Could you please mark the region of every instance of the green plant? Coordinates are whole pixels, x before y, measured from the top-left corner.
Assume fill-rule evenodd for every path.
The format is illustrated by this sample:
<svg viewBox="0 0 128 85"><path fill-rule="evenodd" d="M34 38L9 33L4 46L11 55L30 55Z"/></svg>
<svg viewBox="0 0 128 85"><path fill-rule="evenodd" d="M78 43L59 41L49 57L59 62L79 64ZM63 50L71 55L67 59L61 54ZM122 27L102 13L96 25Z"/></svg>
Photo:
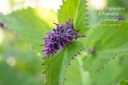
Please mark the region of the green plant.
<svg viewBox="0 0 128 85"><path fill-rule="evenodd" d="M128 22L120 21L106 21L100 22L100 24L99 25L94 27L95 28L88 28L88 24L87 17L86 1L84 0L65 0L67 1L63 1L63 4L58 11L58 13L54 12L53 10L49 10L37 8L29 8L15 11L10 14L6 15L0 14L0 22L2 22L15 31L30 45L35 52L40 53L43 57L43 65L44 67L43 72L45 75L46 80L45 85L64 85L64 80L66 85L87 85L87 83L93 85L110 85L118 83L123 77L126 80L128 80L128 75L127 70L128 72L127 64L128 58L127 60L128 50L128 31L127 26L128 28ZM43 41L41 40L46 37L44 34L53 30L51 29L55 27L53 23L53 22L61 24L65 24L69 19L73 19L75 27L74 26L75 30L79 30L79 34L87 36L72 42L72 44L68 44L64 50L60 50L52 57L53 56L48 57L44 56L41 52L42 49L44 49L41 45ZM90 82L89 83L83 79L87 78L85 78L89 73ZM67 71L68 73L66 74L72 74L73 77L66 75L65 75ZM67 69L70 64L71 64L71 68ZM67 81L65 81L65 76L67 76ZM113 24L119 24L114 26L113 25ZM104 27L105 24L110 24L105 26ZM75 62L71 63L72 60ZM74 69L76 70L71 70ZM83 72L86 71L88 72ZM72 82L75 81L77 82Z"/></svg>

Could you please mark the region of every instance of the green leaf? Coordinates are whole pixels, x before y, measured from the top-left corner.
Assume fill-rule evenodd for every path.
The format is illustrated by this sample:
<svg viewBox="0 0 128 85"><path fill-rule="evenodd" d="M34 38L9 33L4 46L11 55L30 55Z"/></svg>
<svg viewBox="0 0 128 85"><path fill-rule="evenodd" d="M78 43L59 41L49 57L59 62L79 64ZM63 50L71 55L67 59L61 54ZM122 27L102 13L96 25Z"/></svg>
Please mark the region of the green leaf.
<svg viewBox="0 0 128 85"><path fill-rule="evenodd" d="M98 85L114 85L115 82L116 84L116 80L120 73L120 65L119 67L117 60L118 62L118 59L114 59L114 61L112 61L102 70L98 73L90 73L91 85L95 85L93 84ZM103 79L105 80L101 81ZM110 77L108 78L106 77ZM106 78L108 79L106 79L104 78Z"/></svg>
<svg viewBox="0 0 128 85"><path fill-rule="evenodd" d="M128 36L127 38L128 34L128 31L127 26L128 28L128 22L121 22L111 21L107 21L105 22L104 22L100 24L99 25L99 26L93 29L90 29L87 33L85 40L83 40L87 54L83 59L83 67L85 70L92 71L98 71L102 68L112 59L116 57L116 56L119 52L128 51ZM89 50L93 51L94 52L89 52Z"/></svg>
<svg viewBox="0 0 128 85"><path fill-rule="evenodd" d="M88 27L87 18L87 1L85 0L80 0L79 3L79 4L76 15L75 23L75 27L78 31L79 29L79 31L82 35L87 29L88 31L87 25Z"/></svg>
<svg viewBox="0 0 128 85"><path fill-rule="evenodd" d="M42 20L46 22L46 24L48 24L51 28L55 27L55 24L52 23L58 23L57 17L57 13L52 10L48 10L43 8L33 8L36 10L34 10L36 15Z"/></svg>
<svg viewBox="0 0 128 85"><path fill-rule="evenodd" d="M42 38L43 40L45 33L46 32L47 32L51 30L51 26L49 25L52 24L48 22L49 20L49 18L46 19L45 17L46 14L41 12L42 11L50 14L47 14L47 18L48 17L50 16L54 17L56 15L53 12L53 11L44 10L44 9L41 10L42 9L37 8L33 9L34 8L29 8L21 10L20 10L13 12L12 13L8 15L4 15L0 14L0 21L7 25L7 26L15 31L19 35L31 46L32 46L33 50L37 51L38 52L42 52L40 51L44 48L41 46L40 46L43 42ZM56 23L56 20L55 19L52 19L52 21L55 20ZM43 16L40 15L42 14ZM39 13L39 9L40 11Z"/></svg>
<svg viewBox="0 0 128 85"><path fill-rule="evenodd" d="M122 80L121 80L119 85L128 85L128 81Z"/></svg>
<svg viewBox="0 0 128 85"><path fill-rule="evenodd" d="M79 6L79 1L81 0L67 0L65 1L64 1L62 6L61 6L59 11L57 12L59 13L58 18L59 23L62 23L63 24L70 19L76 20L75 19L76 15L78 6Z"/></svg>
<svg viewBox="0 0 128 85"><path fill-rule="evenodd" d="M82 47L81 43L79 42L73 42L72 44L68 45L68 46L64 51L60 50L56 53L54 57L47 57L43 58L45 59L45 62L43 64L45 67L45 69L43 73L46 74L46 81L45 85L63 85L64 83L65 78L65 74L67 70L67 68L71 61L74 57L75 56L79 53L79 51Z"/></svg>
<svg viewBox="0 0 128 85"><path fill-rule="evenodd" d="M122 79L128 80L128 72L127 74L128 68L127 67L128 57L126 56L128 56L127 52L125 52L118 54L118 55L115 59L111 60L112 61L108 64L107 65L105 68L98 73L90 73L91 85L95 85L93 84L98 85L114 85ZM110 77L107 79L106 79L108 76L112 76ZM102 81L100 80L105 79Z"/></svg>
<svg viewBox="0 0 128 85"><path fill-rule="evenodd" d="M64 1L62 6L61 6L59 11L58 12L58 19L59 23L65 24L63 23L67 22L70 18L72 20L73 19L75 25L75 29L80 30L80 33L84 33L87 29L87 24L85 19L86 15L86 0L68 0Z"/></svg>

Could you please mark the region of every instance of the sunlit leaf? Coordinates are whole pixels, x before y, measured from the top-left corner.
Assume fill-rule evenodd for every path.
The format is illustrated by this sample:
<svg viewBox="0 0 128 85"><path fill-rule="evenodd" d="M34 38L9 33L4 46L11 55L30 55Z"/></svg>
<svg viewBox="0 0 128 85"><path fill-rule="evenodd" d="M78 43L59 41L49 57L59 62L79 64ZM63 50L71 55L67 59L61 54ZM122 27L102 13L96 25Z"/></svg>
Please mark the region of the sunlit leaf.
<svg viewBox="0 0 128 85"><path fill-rule="evenodd" d="M87 29L87 21L85 20L86 16L86 0L65 0L67 1L63 1L63 5L61 6L59 11L58 12L58 22L63 24L70 19L74 21L75 27L76 29L80 31L80 33L84 33Z"/></svg>
<svg viewBox="0 0 128 85"><path fill-rule="evenodd" d="M79 29L79 32L83 34L88 28L86 27L88 27L87 18L87 0L80 0L79 2L79 6L78 6L75 20L75 27L78 31Z"/></svg>
<svg viewBox="0 0 128 85"><path fill-rule="evenodd" d="M40 10L36 8L35 9L31 8L26 8L28 9L24 9L13 12L12 13L8 15L4 15L0 14L0 21L7 25L8 27L12 29L16 32L17 32L17 34L21 36L24 40L25 41L31 46L32 46L33 50L38 51L36 52L41 52L41 51L43 47L39 46L43 43L43 40L42 40L45 35L45 33L51 30L51 26L50 25L51 23L53 24L54 20L55 20L56 23L56 20L54 18L53 20L51 19L53 22L49 23L49 18L45 19L47 18L42 18L47 16L42 16L41 15L40 13L42 13L38 11ZM50 16L54 17L55 16L56 18L55 14L49 11L49 14L47 15L48 17ZM47 14L48 12L48 11L42 9L43 13L44 12L46 11ZM46 15L45 13L43 15Z"/></svg>

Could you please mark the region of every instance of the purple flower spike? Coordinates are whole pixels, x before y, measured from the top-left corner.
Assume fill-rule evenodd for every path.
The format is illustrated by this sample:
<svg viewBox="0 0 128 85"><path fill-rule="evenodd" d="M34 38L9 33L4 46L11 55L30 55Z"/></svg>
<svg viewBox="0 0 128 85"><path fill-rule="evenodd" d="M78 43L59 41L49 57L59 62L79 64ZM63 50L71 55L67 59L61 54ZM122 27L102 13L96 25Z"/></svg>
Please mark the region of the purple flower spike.
<svg viewBox="0 0 128 85"><path fill-rule="evenodd" d="M75 38L75 40L81 37L85 37L84 36L77 33L79 32L74 29L74 25L73 25L72 21L69 20L65 25L61 24L55 24L56 26L55 30L54 28L52 32L48 32L47 35L48 33L48 37L44 39L45 41L43 45L44 46L45 46L44 50L43 51L45 55L49 57L52 53L52 56L54 56L54 55L57 51L57 50L61 49L61 50L65 48L67 45L72 43Z"/></svg>

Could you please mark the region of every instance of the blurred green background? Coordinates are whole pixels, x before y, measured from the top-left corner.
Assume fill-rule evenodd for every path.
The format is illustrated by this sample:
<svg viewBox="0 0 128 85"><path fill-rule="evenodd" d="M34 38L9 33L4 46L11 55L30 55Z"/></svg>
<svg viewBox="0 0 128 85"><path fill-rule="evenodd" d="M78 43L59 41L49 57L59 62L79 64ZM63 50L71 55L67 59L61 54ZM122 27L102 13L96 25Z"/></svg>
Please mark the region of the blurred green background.
<svg viewBox="0 0 128 85"><path fill-rule="evenodd" d="M0 35L1 39L3 36L3 40L0 45L0 85L42 85L43 81L43 77L41 73L43 68L42 68L41 64L42 60L41 61L41 56L39 56L39 54L34 53L26 43L22 40L20 38L17 34L11 31L10 29L6 28L0 28Z"/></svg>

